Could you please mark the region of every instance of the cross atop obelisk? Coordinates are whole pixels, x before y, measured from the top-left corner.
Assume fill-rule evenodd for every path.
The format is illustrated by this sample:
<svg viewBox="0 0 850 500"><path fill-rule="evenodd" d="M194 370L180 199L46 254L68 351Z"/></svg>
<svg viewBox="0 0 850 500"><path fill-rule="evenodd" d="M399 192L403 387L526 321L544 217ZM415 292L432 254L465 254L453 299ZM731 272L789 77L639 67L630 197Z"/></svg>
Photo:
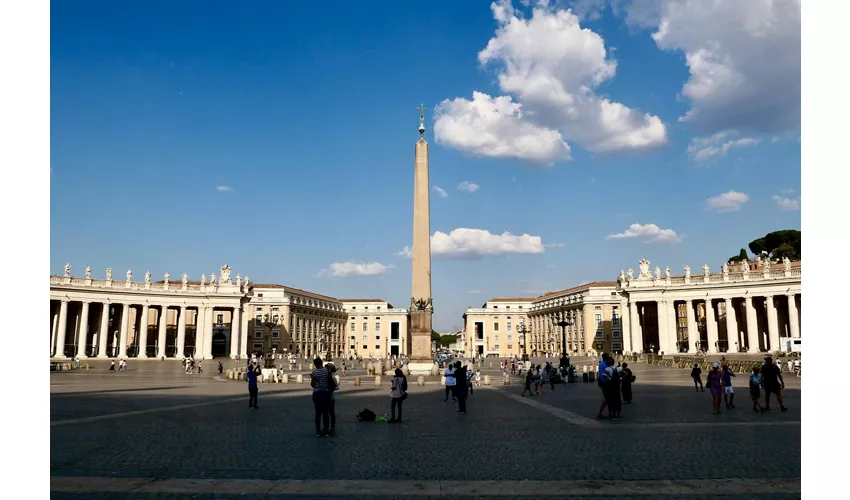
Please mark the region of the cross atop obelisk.
<svg viewBox="0 0 850 500"><path fill-rule="evenodd" d="M431 340L433 305L431 294L430 214L429 185L429 164L428 145L424 138L424 112L427 108L421 105L416 109L420 111L419 138L415 146L414 191L412 269L412 290L410 306L410 357L409 370L412 375L429 374L434 364L431 352Z"/></svg>

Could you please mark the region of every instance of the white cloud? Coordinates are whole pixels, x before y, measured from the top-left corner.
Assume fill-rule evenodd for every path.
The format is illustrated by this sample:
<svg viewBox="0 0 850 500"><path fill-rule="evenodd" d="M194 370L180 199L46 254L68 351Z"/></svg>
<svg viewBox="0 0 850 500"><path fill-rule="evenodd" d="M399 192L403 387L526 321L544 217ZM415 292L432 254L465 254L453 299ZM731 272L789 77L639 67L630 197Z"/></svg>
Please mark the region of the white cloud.
<svg viewBox="0 0 850 500"><path fill-rule="evenodd" d="M442 101L435 109L435 118L434 131L437 142L463 151L475 156L512 158L544 164L551 164L557 160L570 160L570 149L557 130L536 125L524 119L521 103L514 103L509 95L493 98L486 94L475 91L472 101L461 98Z"/></svg>
<svg viewBox="0 0 850 500"><path fill-rule="evenodd" d="M688 147L688 152L696 163L703 163L715 157L723 157L727 155L730 149L749 146L758 144L761 140L748 137L734 139L733 137L739 135L734 131L722 131L707 137L694 137L691 141Z"/></svg>
<svg viewBox="0 0 850 500"><path fill-rule="evenodd" d="M512 254L535 254L544 253L545 248L541 237L526 234L520 235L514 235L508 232L500 234L491 234L488 230L463 228L458 228L447 234L437 230L431 237L430 242L432 256L441 256L453 258L474 258L485 256ZM395 255L407 258L412 257L412 248L406 246Z"/></svg>
<svg viewBox="0 0 850 500"><path fill-rule="evenodd" d="M438 186L434 185L433 187L432 185L432 190L436 192L439 196L439 197L444 198L448 197L448 193L445 190Z"/></svg>
<svg viewBox="0 0 850 500"><path fill-rule="evenodd" d="M462 191L466 191L470 193L472 193L478 190L480 186L474 183L471 183L467 181L464 181L459 184L458 183L457 189Z"/></svg>
<svg viewBox="0 0 850 500"><path fill-rule="evenodd" d="M340 263L332 263L328 269L320 271L319 276L342 277L371 276L385 273L396 266L386 265L377 262L369 263L357 263L348 261Z"/></svg>
<svg viewBox="0 0 850 500"><path fill-rule="evenodd" d="M769 135L797 131L800 127L801 77L801 0L634 0L626 7L627 21L655 29L651 36L660 49L683 52L690 75L680 94L690 102L690 108L680 120L691 122L705 134L726 130L741 130L748 134Z"/></svg>
<svg viewBox="0 0 850 500"><path fill-rule="evenodd" d="M609 152L651 148L667 143L667 129L658 117L643 113L595 94L593 90L616 73L616 61L610 56L600 35L580 25L579 18L570 10L551 5L545 0L536 1L529 19L515 9L509 0L501 0L490 4L498 30L478 56L480 64L497 66L500 91L514 96L520 101L515 103L510 95L494 97L475 91L471 102L463 98L442 101L435 115L435 134L437 141L479 156L508 157L551 164L555 161L569 159L569 147L563 140L574 140L593 152Z"/></svg>
<svg viewBox="0 0 850 500"><path fill-rule="evenodd" d="M737 192L733 190L710 198L706 199L706 205L707 209L719 212L724 212L739 211L744 203L745 203L749 200L749 196L745 193Z"/></svg>
<svg viewBox="0 0 850 500"><path fill-rule="evenodd" d="M647 243L654 243L658 242L665 243L675 243L681 241L681 237L677 235L675 231L671 229L662 229L655 224L636 224L630 224L628 229L622 233L613 234L606 236L606 239L630 239L635 238L640 239Z"/></svg>
<svg viewBox="0 0 850 500"><path fill-rule="evenodd" d="M600 19L606 6L606 0L571 0L570 6L574 14L581 20L589 20L591 21Z"/></svg>
<svg viewBox="0 0 850 500"><path fill-rule="evenodd" d="M773 195L771 198L775 201L777 205L780 210L789 211L793 211L800 210L800 198L789 198L783 197L779 195Z"/></svg>
<svg viewBox="0 0 850 500"><path fill-rule="evenodd" d="M220 186L216 186L216 190L220 192L229 192L233 191L233 188L229 187L231 186L222 185L218 185Z"/></svg>

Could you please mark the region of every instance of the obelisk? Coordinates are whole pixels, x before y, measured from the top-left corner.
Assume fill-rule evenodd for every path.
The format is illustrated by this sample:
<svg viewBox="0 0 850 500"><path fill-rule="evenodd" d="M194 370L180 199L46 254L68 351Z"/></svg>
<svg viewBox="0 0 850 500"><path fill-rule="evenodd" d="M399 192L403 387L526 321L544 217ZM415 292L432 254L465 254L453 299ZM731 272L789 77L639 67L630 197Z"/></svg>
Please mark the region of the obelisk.
<svg viewBox="0 0 850 500"><path fill-rule="evenodd" d="M429 188L429 168L428 145L424 138L425 129L424 122L424 112L427 108L420 105L419 139L415 146L414 189L412 260L412 294L410 306L410 331L411 343L409 370L412 375L424 375L430 373L434 363L431 351L431 340L433 305L431 293L430 215Z"/></svg>

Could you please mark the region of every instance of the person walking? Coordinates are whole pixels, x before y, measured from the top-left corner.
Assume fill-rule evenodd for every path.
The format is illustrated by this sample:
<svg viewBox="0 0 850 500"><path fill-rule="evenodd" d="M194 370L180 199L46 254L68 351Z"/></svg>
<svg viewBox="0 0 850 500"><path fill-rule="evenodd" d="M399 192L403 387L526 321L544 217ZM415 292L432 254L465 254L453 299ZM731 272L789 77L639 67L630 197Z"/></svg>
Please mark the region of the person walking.
<svg viewBox="0 0 850 500"><path fill-rule="evenodd" d="M691 372L691 376L694 382L696 392L700 391L704 392L704 388L701 379L701 369L697 363L695 363L693 368Z"/></svg>
<svg viewBox="0 0 850 500"><path fill-rule="evenodd" d="M620 368L614 365L614 359L607 355L606 362L608 366L605 370L605 381L603 384L603 389L606 395L605 397L608 404L609 419L621 419L622 404L621 395L621 375Z"/></svg>
<svg viewBox="0 0 850 500"><path fill-rule="evenodd" d="M315 369L311 372L311 387L313 388L312 399L314 404L316 437L324 437L329 435L329 426L330 384L329 385L330 373L328 368L324 367L322 359L318 357L314 359L314 365Z"/></svg>
<svg viewBox="0 0 850 500"><path fill-rule="evenodd" d="M597 413L597 418L602 419L606 418L603 413L608 404L607 392L605 384L607 375L606 372L608 365L605 353L600 357L597 384L602 390L603 400ZM609 416L610 414L610 408L609 410Z"/></svg>
<svg viewBox="0 0 850 500"><path fill-rule="evenodd" d="M452 402L456 401L456 392L455 388L456 384L455 370L454 365L450 364L444 369L445 383L445 397L444 401L447 402L450 392L452 397Z"/></svg>
<svg viewBox="0 0 850 500"><path fill-rule="evenodd" d="M765 391L765 411L770 411L770 398L771 394L775 394L778 403L782 412L785 412L789 409L784 406L783 397L781 391L785 386L779 367L773 363L771 355L764 358L765 362L761 369L762 385Z"/></svg>
<svg viewBox="0 0 850 500"><path fill-rule="evenodd" d="M622 368L621 374L622 402L625 404L631 404L632 400L632 384L634 381L634 376L630 368L628 368L628 363L623 363Z"/></svg>
<svg viewBox="0 0 850 500"><path fill-rule="evenodd" d="M395 369L395 375L391 381L391 390L390 394L391 400L391 417L388 423L402 423L402 410L403 402L407 397L407 380L401 369ZM398 418L396 418L396 406L398 409Z"/></svg>
<svg viewBox="0 0 850 500"><path fill-rule="evenodd" d="M541 365L537 365L534 373L534 377L535 391L538 396L541 394L541 391L543 379L543 373L541 367Z"/></svg>
<svg viewBox="0 0 850 500"><path fill-rule="evenodd" d="M763 414L765 410L760 403L760 388L762 384L762 378L760 374L760 370L758 366L753 366L752 373L749 377L749 382L750 396L753 403L753 411L762 413Z"/></svg>
<svg viewBox="0 0 850 500"><path fill-rule="evenodd" d="M219 362L218 365L218 371L219 375L222 375L224 370L222 362Z"/></svg>
<svg viewBox="0 0 850 500"><path fill-rule="evenodd" d="M719 362L712 363L712 367L707 376L706 385L709 389L712 395L713 413L715 415L720 413L720 402L723 389L722 372L721 374Z"/></svg>
<svg viewBox="0 0 850 500"><path fill-rule="evenodd" d="M724 392L723 398L727 409L735 408L734 403L734 391L732 385L732 377L737 376L729 369L728 365L723 364L722 369Z"/></svg>
<svg viewBox="0 0 850 500"><path fill-rule="evenodd" d="M111 359L109 371L111 371L115 372L115 361Z"/></svg>
<svg viewBox="0 0 850 500"><path fill-rule="evenodd" d="M458 408L457 412L466 413L466 409L467 395L466 391L467 387L467 379L468 375L465 367L462 366L460 361L457 361L455 365L456 395L458 403Z"/></svg>
<svg viewBox="0 0 850 500"><path fill-rule="evenodd" d="M525 396L526 390L529 394L529 396L534 396L534 393L532 392L531 385L533 381L533 371L530 367L525 374L525 387L521 395L521 396Z"/></svg>
<svg viewBox="0 0 850 500"><path fill-rule="evenodd" d="M258 378L261 374L261 370L256 360L249 368L246 374L247 382L248 380L249 398L249 409L258 409L257 398L258 400Z"/></svg>
<svg viewBox="0 0 850 500"><path fill-rule="evenodd" d="M198 374L204 373L203 372L202 366L203 362L203 359L200 359L197 366L198 368Z"/></svg>

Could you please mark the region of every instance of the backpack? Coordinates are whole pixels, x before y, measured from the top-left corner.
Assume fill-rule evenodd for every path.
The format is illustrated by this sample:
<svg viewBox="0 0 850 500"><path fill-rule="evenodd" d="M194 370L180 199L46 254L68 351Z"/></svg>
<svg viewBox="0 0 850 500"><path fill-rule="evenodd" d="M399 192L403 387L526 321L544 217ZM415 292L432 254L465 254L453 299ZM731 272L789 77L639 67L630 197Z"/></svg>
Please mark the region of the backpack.
<svg viewBox="0 0 850 500"><path fill-rule="evenodd" d="M362 409L357 415L357 420L364 422L374 422L378 416L374 412L368 409Z"/></svg>

